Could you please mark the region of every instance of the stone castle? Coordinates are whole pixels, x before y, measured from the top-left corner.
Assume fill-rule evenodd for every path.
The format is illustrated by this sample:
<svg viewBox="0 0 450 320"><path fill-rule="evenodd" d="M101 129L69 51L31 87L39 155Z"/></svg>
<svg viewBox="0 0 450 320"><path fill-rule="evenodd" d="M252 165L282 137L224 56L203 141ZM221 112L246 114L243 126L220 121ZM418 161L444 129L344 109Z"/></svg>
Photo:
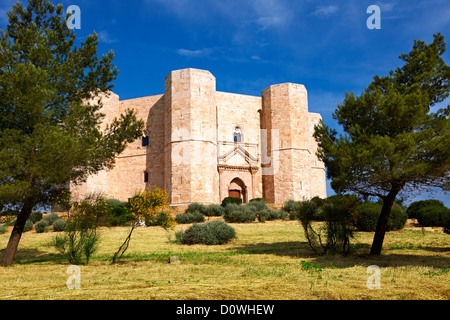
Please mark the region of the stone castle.
<svg viewBox="0 0 450 320"><path fill-rule="evenodd" d="M290 199L299 200L308 199L315 196L326 197L325 165L316 157L317 144L313 136L314 126L321 118L320 114L308 112L307 91L303 85L289 83L274 85L264 90L261 97L221 92L216 91L216 79L209 71L194 69L184 69L171 72L165 80L165 94L120 101L118 96L112 93L103 99L102 113L106 115L105 122L111 121L119 114L130 108L136 110L137 116L145 122L145 129L141 138L128 146L124 152L117 157L114 168L89 177L85 183L70 188L78 197L94 192L102 192L109 197L124 201L146 187L159 186L168 192L171 205L185 205L193 202L206 203L220 203L226 196L241 197L244 203L254 198L264 198L267 203L281 204Z"/></svg>

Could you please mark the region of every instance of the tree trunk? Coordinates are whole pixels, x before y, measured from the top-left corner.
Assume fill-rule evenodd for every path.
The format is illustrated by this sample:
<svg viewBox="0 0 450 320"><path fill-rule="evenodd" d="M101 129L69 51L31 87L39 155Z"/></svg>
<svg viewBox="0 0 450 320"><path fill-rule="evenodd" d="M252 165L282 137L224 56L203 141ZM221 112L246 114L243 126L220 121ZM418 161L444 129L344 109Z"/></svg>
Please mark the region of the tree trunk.
<svg viewBox="0 0 450 320"><path fill-rule="evenodd" d="M387 231L388 222L395 199L397 195L400 191L402 187L393 187L387 196L383 200L383 204L382 208L377 225L372 245L370 253L372 255L381 255L382 247L386 231Z"/></svg>
<svg viewBox="0 0 450 320"><path fill-rule="evenodd" d="M1 266L7 267L7 266L11 265L15 256L25 225L32 212L33 208L35 204L35 199L31 198L26 199L22 208L18 216L10 237L7 247L4 254L3 260Z"/></svg>

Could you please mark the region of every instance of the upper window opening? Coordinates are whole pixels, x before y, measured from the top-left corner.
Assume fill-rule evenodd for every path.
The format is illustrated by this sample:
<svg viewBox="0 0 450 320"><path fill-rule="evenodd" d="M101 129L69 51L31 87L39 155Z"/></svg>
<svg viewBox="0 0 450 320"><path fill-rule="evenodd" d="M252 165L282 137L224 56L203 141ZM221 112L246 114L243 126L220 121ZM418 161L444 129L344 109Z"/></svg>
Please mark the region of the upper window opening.
<svg viewBox="0 0 450 320"><path fill-rule="evenodd" d="M241 128L237 127L236 127L234 131L234 136L233 134L234 142L238 143L241 142L242 142L242 132Z"/></svg>

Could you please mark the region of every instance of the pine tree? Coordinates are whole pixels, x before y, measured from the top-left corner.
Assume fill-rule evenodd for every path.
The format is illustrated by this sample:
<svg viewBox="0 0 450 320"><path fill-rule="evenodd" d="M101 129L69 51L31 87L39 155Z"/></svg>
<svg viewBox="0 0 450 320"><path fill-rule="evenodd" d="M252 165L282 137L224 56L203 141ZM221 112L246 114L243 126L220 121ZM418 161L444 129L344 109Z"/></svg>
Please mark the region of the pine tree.
<svg viewBox="0 0 450 320"><path fill-rule="evenodd" d="M367 196L377 196L383 200L382 211L379 218L370 254L376 255L380 254L392 206L398 194L402 191L417 189L423 190L439 188L447 192L449 187L450 141L450 106L437 110L436 104L443 102L450 95L450 68L442 58L446 48L444 36L438 32L431 44L416 40L410 53L400 55L403 65L390 72L387 76L374 76L373 81L358 98L352 93L346 93L343 103L339 104L333 116L343 128L344 133L338 136L336 130L331 129L322 122L315 129L315 136L319 144L318 156L325 162L332 187L338 193L352 192Z"/></svg>
<svg viewBox="0 0 450 320"><path fill-rule="evenodd" d="M18 2L8 14L9 22L5 31L0 29L0 202L19 205L20 211L3 258L4 267L12 263L27 219L37 204L47 202L54 186L63 186L70 182L81 182L89 175L112 166L116 155L124 151L127 143L134 141L140 134L144 124L137 120L134 111L127 110L106 127L100 128L104 116L101 112L102 104L98 97L107 95L113 87L112 83L119 73L112 63L114 56L112 51L99 58L97 52L98 38L95 33L89 36L77 46L75 30L68 29L62 5L55 6L49 0L30 0L27 7Z"/></svg>

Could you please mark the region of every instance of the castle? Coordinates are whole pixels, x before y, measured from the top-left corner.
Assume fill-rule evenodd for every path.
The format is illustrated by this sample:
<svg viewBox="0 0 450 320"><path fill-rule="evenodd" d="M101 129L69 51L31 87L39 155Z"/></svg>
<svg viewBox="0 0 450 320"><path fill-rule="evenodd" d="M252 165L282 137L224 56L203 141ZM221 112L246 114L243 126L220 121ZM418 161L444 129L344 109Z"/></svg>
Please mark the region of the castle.
<svg viewBox="0 0 450 320"><path fill-rule="evenodd" d="M135 109L137 116L145 122L145 129L141 138L129 145L124 152L117 157L114 168L89 177L85 183L71 187L71 191L79 196L100 191L109 197L124 201L146 187L159 186L168 192L171 205L185 205L193 202L206 203L220 203L226 196L241 197L244 203L254 198L264 198L267 203L281 204L290 199L299 200L308 199L315 196L326 197L325 165L316 157L317 144L313 136L314 126L321 118L320 114L308 112L307 91L303 85L289 83L273 85L263 91L261 97L221 92L216 91L216 79L209 71L194 69L184 69L172 72L165 78L165 94L120 101L119 96L113 93L102 99L105 124L127 109Z"/></svg>

